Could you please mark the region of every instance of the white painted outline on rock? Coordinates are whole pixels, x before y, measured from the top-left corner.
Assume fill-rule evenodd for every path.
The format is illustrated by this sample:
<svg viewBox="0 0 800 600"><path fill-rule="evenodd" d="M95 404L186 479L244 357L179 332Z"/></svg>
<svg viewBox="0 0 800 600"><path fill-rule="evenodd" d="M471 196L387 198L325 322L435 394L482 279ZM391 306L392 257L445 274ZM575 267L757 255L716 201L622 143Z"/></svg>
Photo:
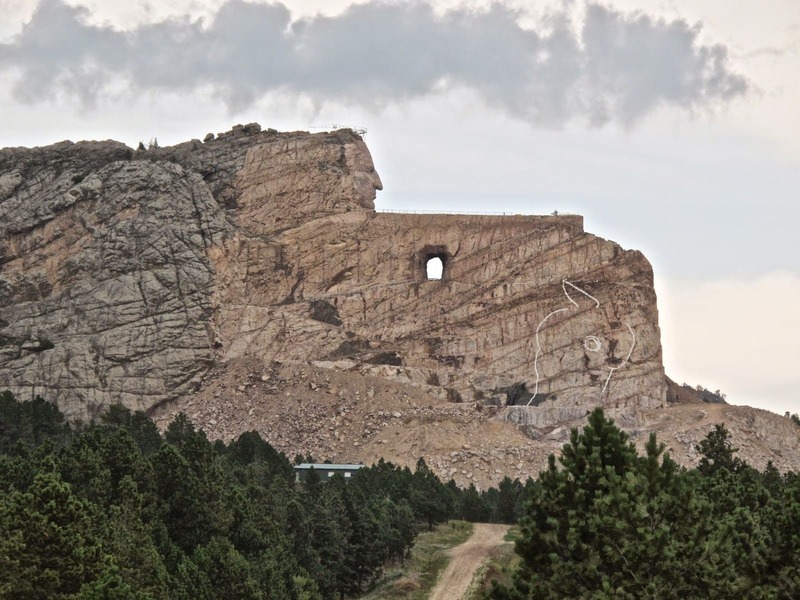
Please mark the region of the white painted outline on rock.
<svg viewBox="0 0 800 600"><path fill-rule="evenodd" d="M546 321L556 314L570 310L570 308L562 308L551 312L538 324L535 333L536 346L537 348L534 363L534 369L536 378L534 392L526 406L530 406L531 402L537 397L539 390L539 385L541 377L538 368L538 360L542 353L542 350L539 337L539 332ZM595 306L592 310L600 308L600 301L586 291L565 279L562 279L562 289L566 297L575 308L580 309L579 304L575 301L567 290L567 286L582 294L594 302ZM611 378L614 372L624 367L629 361L637 342L635 332L628 322L624 322L632 337L632 344L626 357L619 366L613 367L609 367L609 373L604 383L601 393L605 393ZM597 336L588 336L584 341L584 348L592 353L601 350L602 344ZM586 340L591 341L594 349L588 347Z"/></svg>
<svg viewBox="0 0 800 600"><path fill-rule="evenodd" d="M600 304L599 300L584 290L573 284L565 279L562 279L562 288L566 296L573 305L577 308L579 308L579 306L575 300L570 296L566 288L567 284L575 290L583 294L590 299L595 302L596 305L595 308L599 308Z"/></svg>
<svg viewBox="0 0 800 600"><path fill-rule="evenodd" d="M538 392L540 377L538 370L538 360L541 353L541 347L539 337L539 332L543 324L552 316L558 313L568 311L568 308L562 308L549 313L539 324L536 329L535 337L537 348L534 364L535 376L536 374L535 390L533 395L526 406L528 406L538 394Z"/></svg>
<svg viewBox="0 0 800 600"><path fill-rule="evenodd" d="M589 352L595 353L599 352L602 348L602 343L598 337L594 336L588 336L584 339L583 344L584 348Z"/></svg>

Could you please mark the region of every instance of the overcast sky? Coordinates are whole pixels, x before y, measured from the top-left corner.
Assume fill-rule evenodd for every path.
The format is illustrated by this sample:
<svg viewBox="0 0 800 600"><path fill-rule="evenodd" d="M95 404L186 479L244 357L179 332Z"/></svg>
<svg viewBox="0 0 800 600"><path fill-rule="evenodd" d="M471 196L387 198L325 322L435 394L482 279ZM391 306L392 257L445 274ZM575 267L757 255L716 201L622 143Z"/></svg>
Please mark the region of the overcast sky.
<svg viewBox="0 0 800 600"><path fill-rule="evenodd" d="M643 251L655 267L666 371L675 379L724 391L732 403L800 413L800 110L800 3L796 0L635 0L522 2L287 0L281 3L234 0L40 0L0 0L0 146L42 145L65 139L118 139L131 145L157 137L164 146L253 121L285 131L338 125L363 128L384 186L377 208L542 213L573 211L585 215L587 231Z"/></svg>

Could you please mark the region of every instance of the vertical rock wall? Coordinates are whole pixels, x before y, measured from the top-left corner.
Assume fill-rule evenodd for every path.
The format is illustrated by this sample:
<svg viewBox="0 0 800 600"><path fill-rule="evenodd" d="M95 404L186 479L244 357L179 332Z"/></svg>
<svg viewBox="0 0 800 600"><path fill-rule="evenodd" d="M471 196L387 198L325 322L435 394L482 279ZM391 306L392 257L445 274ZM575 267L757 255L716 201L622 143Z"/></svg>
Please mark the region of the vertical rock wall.
<svg viewBox="0 0 800 600"><path fill-rule="evenodd" d="M0 283L0 388L9 388L24 399L36 394L55 400L71 419L87 420L108 404L120 402L133 409L147 409L172 397L187 393L215 357L209 339L213 269L205 254L208 246L219 242L227 227L223 215L201 177L171 162L129 161L130 150L118 151L118 146L103 143L94 145L64 145L39 152L23 171L24 176L2 203L2 269ZM12 154L17 169L25 162ZM107 158L90 165L95 155Z"/></svg>

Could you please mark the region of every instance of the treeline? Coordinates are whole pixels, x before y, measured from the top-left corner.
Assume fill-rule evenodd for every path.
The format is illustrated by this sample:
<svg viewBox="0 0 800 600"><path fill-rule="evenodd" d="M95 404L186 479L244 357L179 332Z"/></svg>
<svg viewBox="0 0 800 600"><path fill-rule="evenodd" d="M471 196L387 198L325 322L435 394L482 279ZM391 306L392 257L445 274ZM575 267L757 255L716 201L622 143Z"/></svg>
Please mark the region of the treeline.
<svg viewBox="0 0 800 600"><path fill-rule="evenodd" d="M71 430L55 406L39 398L21 403L7 392L0 394L0 597L27 599L169 598L174 599L323 599L356 595L370 586L389 562L405 560L417 533L452 518L511 520L520 512L525 485L505 479L500 489L481 493L473 487L462 491L451 481L444 485L420 459L414 472L385 462L360 470L347 483L339 476L323 484L313 475L303 486L294 483L293 464L252 431L229 443L212 442L183 415L176 417L162 436L152 421L141 413L114 406L98 424Z"/></svg>
<svg viewBox="0 0 800 600"><path fill-rule="evenodd" d="M641 457L627 436L597 409L582 432L573 430L569 443L564 446L559 463L551 455L548 469L541 473L520 522L522 536L515 547L522 560L510 587L495 586L489 597L502 600L534 598L560 600L565 598L624 599L656 598L666 600L722 598L739 599L800 599L800 474L781 474L770 464L761 472L737 458L725 425L717 425L699 445L701 459L696 469L685 470L672 461L653 435Z"/></svg>

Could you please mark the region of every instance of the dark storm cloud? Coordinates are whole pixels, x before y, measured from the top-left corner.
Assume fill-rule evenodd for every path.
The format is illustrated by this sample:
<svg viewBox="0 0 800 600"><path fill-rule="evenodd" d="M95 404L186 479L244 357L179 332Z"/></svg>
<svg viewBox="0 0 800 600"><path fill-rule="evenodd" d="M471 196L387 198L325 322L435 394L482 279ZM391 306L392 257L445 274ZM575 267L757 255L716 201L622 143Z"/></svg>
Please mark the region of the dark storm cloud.
<svg viewBox="0 0 800 600"><path fill-rule="evenodd" d="M184 17L122 31L87 23L87 9L70 7L59 0L42 0L29 23L8 44L0 44L0 69L13 69L16 75L13 92L18 100L29 103L63 94L77 98L83 106L90 106L116 76L134 91L189 92L203 86L217 91L233 111L245 108L265 93L304 94L318 103L333 100L378 106L461 86L476 90L489 104L537 125L558 125L577 117L598 126L612 120L629 126L661 104L691 110L706 110L747 91L747 81L730 71L725 46L699 44L699 28L682 20L664 21L588 3L585 18L578 25L566 12L553 14L533 29L520 26L517 12L498 3L483 11L460 9L437 16L428 5L418 2L393 3L377 2L353 6L340 15L293 21L286 6L228 0L207 24Z"/></svg>

